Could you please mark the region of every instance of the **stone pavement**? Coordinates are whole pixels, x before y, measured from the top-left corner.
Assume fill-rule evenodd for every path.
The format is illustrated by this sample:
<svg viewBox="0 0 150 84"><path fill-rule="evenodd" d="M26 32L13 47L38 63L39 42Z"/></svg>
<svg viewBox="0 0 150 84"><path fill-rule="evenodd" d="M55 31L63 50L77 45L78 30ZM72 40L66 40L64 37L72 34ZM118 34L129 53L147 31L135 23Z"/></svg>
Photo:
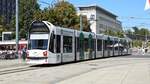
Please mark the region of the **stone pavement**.
<svg viewBox="0 0 150 84"><path fill-rule="evenodd" d="M82 74L78 76L62 81L56 84L150 84L150 62L148 63L138 63L126 65L123 65L114 67L110 67L102 69L98 69L84 74Z"/></svg>
<svg viewBox="0 0 150 84"><path fill-rule="evenodd" d="M0 75L0 84L44 84L150 84L150 55L131 55L133 56L128 56L114 57L110 58L93 60L75 63L62 65L58 66L50 66L44 67L46 66L41 67L41 66L36 68L38 69L24 71L16 73L12 73L3 75ZM0 69L0 71L4 71L4 69ZM19 66L22 67L27 67L25 66ZM17 59L16 62L17 64ZM7 69L9 68L4 68Z"/></svg>
<svg viewBox="0 0 150 84"><path fill-rule="evenodd" d="M0 60L0 69L7 68L15 67L20 66L27 65L26 62L21 59L14 59L12 60Z"/></svg>

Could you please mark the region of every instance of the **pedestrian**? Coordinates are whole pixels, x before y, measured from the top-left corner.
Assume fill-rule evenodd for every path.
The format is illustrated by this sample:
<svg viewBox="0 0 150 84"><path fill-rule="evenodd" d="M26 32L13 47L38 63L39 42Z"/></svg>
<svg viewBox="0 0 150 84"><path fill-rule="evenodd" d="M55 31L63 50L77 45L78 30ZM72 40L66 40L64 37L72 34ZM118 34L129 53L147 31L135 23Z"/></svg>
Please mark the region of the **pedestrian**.
<svg viewBox="0 0 150 84"><path fill-rule="evenodd" d="M26 46L24 46L22 50L22 57L24 61L25 61L27 53L26 55Z"/></svg>
<svg viewBox="0 0 150 84"><path fill-rule="evenodd" d="M141 54L141 48L138 48L138 54Z"/></svg>
<svg viewBox="0 0 150 84"><path fill-rule="evenodd" d="M142 52L143 56L145 53L145 49L143 47Z"/></svg>
<svg viewBox="0 0 150 84"><path fill-rule="evenodd" d="M147 53L148 49L146 47L145 49L145 53Z"/></svg>

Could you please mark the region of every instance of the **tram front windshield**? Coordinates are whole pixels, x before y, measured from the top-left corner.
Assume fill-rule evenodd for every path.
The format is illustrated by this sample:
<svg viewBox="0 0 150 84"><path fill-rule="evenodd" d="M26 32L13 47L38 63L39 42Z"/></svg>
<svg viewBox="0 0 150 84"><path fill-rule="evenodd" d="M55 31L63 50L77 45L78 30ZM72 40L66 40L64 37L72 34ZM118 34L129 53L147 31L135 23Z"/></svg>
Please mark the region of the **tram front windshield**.
<svg viewBox="0 0 150 84"><path fill-rule="evenodd" d="M47 50L48 43L48 39L38 39L32 40L31 38L30 42L29 49L36 49Z"/></svg>

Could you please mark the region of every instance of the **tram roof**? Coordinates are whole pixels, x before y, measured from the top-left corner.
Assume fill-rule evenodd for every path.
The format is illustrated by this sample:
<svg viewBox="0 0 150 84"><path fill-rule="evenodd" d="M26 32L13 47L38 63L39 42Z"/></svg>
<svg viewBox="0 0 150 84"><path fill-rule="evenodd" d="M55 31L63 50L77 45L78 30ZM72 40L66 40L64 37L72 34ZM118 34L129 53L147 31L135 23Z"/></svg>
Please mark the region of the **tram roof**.
<svg viewBox="0 0 150 84"><path fill-rule="evenodd" d="M131 41L131 39L128 38L119 38L119 37L115 37L115 36L104 35L104 34L95 34L91 32L79 31L73 29L63 28L63 27L56 26L51 23L47 21L41 21L41 22L43 22L45 25L48 26L49 30L50 30L50 28L53 28L56 29L55 34L57 32L59 34L61 33L61 30L63 30L63 31L67 31L71 33L72 32L76 31L76 36L79 36L81 32L84 34L85 38L87 38L89 36L90 33L93 36L96 35L96 37L98 37L99 39L104 39L104 40L107 40L108 39L108 37L110 38L110 40L118 40L119 41L119 40L128 40L128 41ZM38 21L33 21L32 23L34 23L34 22L38 22ZM12 43L12 44L15 44L15 43ZM1 44L1 42L0 43ZM6 43L4 42L4 43ZM40 21L39 21L40 22ZM69 33L68 33L69 34ZM95 37L94 37L95 38ZM11 42L10 42L11 43Z"/></svg>

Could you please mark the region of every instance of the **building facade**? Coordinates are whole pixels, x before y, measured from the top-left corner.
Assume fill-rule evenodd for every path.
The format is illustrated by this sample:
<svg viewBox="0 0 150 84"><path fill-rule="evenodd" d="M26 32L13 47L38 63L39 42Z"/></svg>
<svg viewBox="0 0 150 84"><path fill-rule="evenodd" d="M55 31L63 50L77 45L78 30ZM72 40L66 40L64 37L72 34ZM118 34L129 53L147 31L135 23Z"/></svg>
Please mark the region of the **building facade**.
<svg viewBox="0 0 150 84"><path fill-rule="evenodd" d="M113 32L122 31L122 24L121 22L117 20L117 16L106 10L96 5L93 5L89 6L79 7L79 14L84 15L86 15L91 25L90 26L90 27L92 31L93 32L98 34L106 32L108 30L115 31Z"/></svg>
<svg viewBox="0 0 150 84"><path fill-rule="evenodd" d="M11 22L11 20L15 14L15 0L0 0L0 16L3 17L6 24Z"/></svg>

